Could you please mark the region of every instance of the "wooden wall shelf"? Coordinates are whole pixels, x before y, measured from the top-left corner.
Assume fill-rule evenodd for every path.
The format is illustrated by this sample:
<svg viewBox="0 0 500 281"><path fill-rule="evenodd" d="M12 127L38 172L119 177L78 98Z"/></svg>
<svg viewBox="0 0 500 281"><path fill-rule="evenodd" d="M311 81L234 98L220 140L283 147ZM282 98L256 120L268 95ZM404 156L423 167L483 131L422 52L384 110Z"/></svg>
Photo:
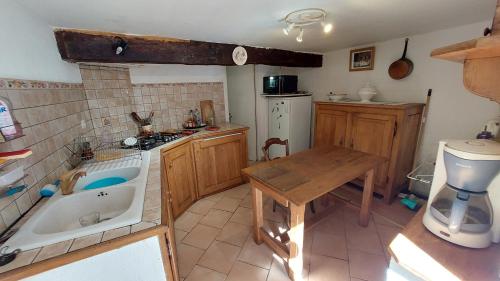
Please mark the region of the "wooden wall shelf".
<svg viewBox="0 0 500 281"><path fill-rule="evenodd" d="M431 52L431 57L441 59L457 62L464 63L465 60L470 59L478 59L500 57L500 36L491 36L471 40L447 46L436 49Z"/></svg>

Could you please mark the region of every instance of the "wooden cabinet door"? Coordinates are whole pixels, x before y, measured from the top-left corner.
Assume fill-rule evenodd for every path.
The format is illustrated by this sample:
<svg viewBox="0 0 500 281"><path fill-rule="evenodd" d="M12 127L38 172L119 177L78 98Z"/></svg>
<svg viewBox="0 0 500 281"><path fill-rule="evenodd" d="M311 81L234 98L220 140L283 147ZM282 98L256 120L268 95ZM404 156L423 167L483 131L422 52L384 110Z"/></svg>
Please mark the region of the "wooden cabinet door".
<svg viewBox="0 0 500 281"><path fill-rule="evenodd" d="M193 162L190 144L187 143L167 151L162 155L164 163L164 167L167 181L166 183L170 193L173 217L176 218L189 207L196 200Z"/></svg>
<svg viewBox="0 0 500 281"><path fill-rule="evenodd" d="M241 169L246 167L246 139L244 133L229 134L231 135L220 136L198 140L193 142L199 196L204 196L235 185L242 183Z"/></svg>
<svg viewBox="0 0 500 281"><path fill-rule="evenodd" d="M372 114L362 113L353 113L352 120L352 129L350 141L350 147L356 150L384 157L389 160L391 156L392 146L396 128L396 117L391 115ZM380 165L375 174L375 183L380 186L385 186L387 182L389 163L388 161Z"/></svg>
<svg viewBox="0 0 500 281"><path fill-rule="evenodd" d="M345 141L346 133L348 116L347 112L342 111L319 108L316 113L315 129L314 136L314 146L332 145L345 146Z"/></svg>

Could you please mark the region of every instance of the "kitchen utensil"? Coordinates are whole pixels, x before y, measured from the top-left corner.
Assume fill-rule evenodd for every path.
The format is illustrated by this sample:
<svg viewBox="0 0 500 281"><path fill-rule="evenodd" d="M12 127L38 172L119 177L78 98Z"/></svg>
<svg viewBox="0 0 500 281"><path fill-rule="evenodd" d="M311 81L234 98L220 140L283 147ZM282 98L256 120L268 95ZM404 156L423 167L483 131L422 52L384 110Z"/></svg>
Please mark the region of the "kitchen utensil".
<svg viewBox="0 0 500 281"><path fill-rule="evenodd" d="M140 124L142 124L142 118L135 112L131 112L131 115L134 120L135 121Z"/></svg>
<svg viewBox="0 0 500 281"><path fill-rule="evenodd" d="M408 43L409 39L407 37L405 40L405 45L403 54L401 58L391 64L388 70L390 77L396 80L399 80L404 78L410 75L413 69L413 62L407 58L406 57Z"/></svg>
<svg viewBox="0 0 500 281"><path fill-rule="evenodd" d="M212 119L215 120L215 114L213 102L212 100L204 100L200 101L200 108L202 120L203 123L207 123L209 125L216 125L210 123Z"/></svg>
<svg viewBox="0 0 500 281"><path fill-rule="evenodd" d="M500 190L496 187L500 186L500 144L490 140L448 140L440 142L436 162L436 166L426 209L423 219L423 224L435 235L443 239L462 246L474 248L486 248L493 242L500 243Z"/></svg>

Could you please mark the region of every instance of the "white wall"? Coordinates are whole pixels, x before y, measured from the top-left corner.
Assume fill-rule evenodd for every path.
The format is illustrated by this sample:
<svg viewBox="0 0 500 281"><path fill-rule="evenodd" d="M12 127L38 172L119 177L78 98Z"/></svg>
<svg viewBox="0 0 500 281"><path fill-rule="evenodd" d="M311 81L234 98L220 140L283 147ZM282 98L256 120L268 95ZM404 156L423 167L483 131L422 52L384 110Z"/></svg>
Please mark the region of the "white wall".
<svg viewBox="0 0 500 281"><path fill-rule="evenodd" d="M81 82L81 76L77 65L64 62L60 57L52 28L48 24L37 17L20 6L13 0L2 1L2 6L0 10L0 36L1 40L0 47L0 77L7 78L50 81L61 82Z"/></svg>
<svg viewBox="0 0 500 281"><path fill-rule="evenodd" d="M375 99L386 101L419 102L424 103L428 89L432 87L433 93L423 143L422 157L432 161L435 157L439 140L447 138L461 139L466 138L473 138L487 120L500 115L500 105L496 103L472 94L464 88L462 80L462 64L455 63L431 58L429 53L436 48L482 36L483 29L491 22L483 22L450 29L442 30L410 37L409 46L407 57L413 61L414 67L413 73L408 77L399 81L391 79L387 74L387 70L390 64L401 57L404 45L404 38L374 43L376 50L375 67L374 71L349 72L349 49L345 49L331 52L324 55L323 67L315 69L301 69L299 76L299 84L301 89L313 91L315 100L325 100L328 92L333 91L349 93L350 98L359 99L355 93L369 80L379 92Z"/></svg>
<svg viewBox="0 0 500 281"><path fill-rule="evenodd" d="M226 121L228 121L229 117L227 93L227 79L225 66L209 66L187 65L157 65L152 64L148 65L133 65L129 66L130 70L131 81L133 84L140 83L185 83L208 82L224 82L225 111L226 115Z"/></svg>
<svg viewBox="0 0 500 281"><path fill-rule="evenodd" d="M229 104L230 106L229 110L234 116L238 115L235 120L246 118L245 125L250 127L249 140L249 160L255 160L257 154L259 160L263 155L261 149L268 138L268 109L267 98L263 97L263 76L275 75L297 74L298 69L294 68L283 67L262 65L246 65L241 67L235 66L227 67Z"/></svg>

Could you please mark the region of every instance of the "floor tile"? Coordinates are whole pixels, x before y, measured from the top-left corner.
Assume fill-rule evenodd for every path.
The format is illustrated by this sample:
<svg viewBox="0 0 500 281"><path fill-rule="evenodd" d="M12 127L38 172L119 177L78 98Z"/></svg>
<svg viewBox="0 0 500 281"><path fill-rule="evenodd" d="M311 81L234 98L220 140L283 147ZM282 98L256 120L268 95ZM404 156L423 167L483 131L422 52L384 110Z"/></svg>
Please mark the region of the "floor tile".
<svg viewBox="0 0 500 281"><path fill-rule="evenodd" d="M343 211L341 209L339 210L335 210L334 212L314 226L314 230L317 231L329 234L341 236L345 236L345 227L343 215Z"/></svg>
<svg viewBox="0 0 500 281"><path fill-rule="evenodd" d="M251 193L249 194L243 198L241 202L240 201L240 206L252 209L253 208L252 197Z"/></svg>
<svg viewBox="0 0 500 281"><path fill-rule="evenodd" d="M204 198L194 203L188 210L190 212L201 215L206 215L216 202L209 200L206 198Z"/></svg>
<svg viewBox="0 0 500 281"><path fill-rule="evenodd" d="M209 201L217 202L219 201L224 197L222 193L216 193L216 194L205 197L204 199L211 200Z"/></svg>
<svg viewBox="0 0 500 281"><path fill-rule="evenodd" d="M175 220L174 227L181 230L185 231L190 232L194 227L203 217L202 215L195 214L188 211L186 211L179 217Z"/></svg>
<svg viewBox="0 0 500 281"><path fill-rule="evenodd" d="M221 273L228 274L230 271L241 249L241 248L236 246L225 243L224 242L214 241L203 255L198 263L200 265L219 272Z"/></svg>
<svg viewBox="0 0 500 281"><path fill-rule="evenodd" d="M194 267L199 259L203 255L204 251L198 248L181 243L181 244L177 245L177 249L178 263L179 273L180 277L187 277Z"/></svg>
<svg viewBox="0 0 500 281"><path fill-rule="evenodd" d="M244 184L239 186L228 190L224 192L223 191L224 197L238 199L240 200L246 197L250 192L250 184Z"/></svg>
<svg viewBox="0 0 500 281"><path fill-rule="evenodd" d="M250 209L242 207L238 207L238 208L230 219L231 223L232 222L238 223L250 226L253 225L253 214L252 209Z"/></svg>
<svg viewBox="0 0 500 281"><path fill-rule="evenodd" d="M197 247L206 250L218 234L220 230L216 228L199 224L194 227L192 231L188 233L184 239L182 240L185 244Z"/></svg>
<svg viewBox="0 0 500 281"><path fill-rule="evenodd" d="M224 197L216 203L213 207L215 209L223 210L225 211L234 212L238 207L240 200L231 198Z"/></svg>
<svg viewBox="0 0 500 281"><path fill-rule="evenodd" d="M215 209L211 209L200 221L199 223L202 224L218 228L223 228L223 227L231 217L234 214L231 212Z"/></svg>
<svg viewBox="0 0 500 281"><path fill-rule="evenodd" d="M370 221L367 227L360 226L358 222L358 216L349 209L351 208L345 208L344 212L346 233L347 241L347 245L348 249L354 249L363 251L368 253L377 254L383 255L383 248L379 237L377 231L376 227L372 219Z"/></svg>
<svg viewBox="0 0 500 281"><path fill-rule="evenodd" d="M226 275L207 268L206 268L196 265L188 276L185 280L186 281L224 281L227 276Z"/></svg>
<svg viewBox="0 0 500 281"><path fill-rule="evenodd" d="M267 279L267 281L289 281L290 279L287 272L286 271L284 262L281 258L277 257L276 256L273 260ZM303 269L303 281L308 280L308 271L309 265L307 264L306 263Z"/></svg>
<svg viewBox="0 0 500 281"><path fill-rule="evenodd" d="M359 278L365 280L372 281L381 281L385 280L385 272L388 265L386 261L384 256L371 254L355 250L349 250L349 260L350 274L352 277Z"/></svg>
<svg viewBox="0 0 500 281"><path fill-rule="evenodd" d="M176 229L175 230L175 234L174 232L175 238L175 240L176 244L180 244L184 238L188 233L188 232L182 230Z"/></svg>
<svg viewBox="0 0 500 281"><path fill-rule="evenodd" d="M98 233L82 237L74 239L70 249L69 250L70 252L93 245L94 245L100 242L103 235L102 231L101 233Z"/></svg>
<svg viewBox="0 0 500 281"><path fill-rule="evenodd" d="M270 268L273 257L273 251L264 243L257 245L254 241L252 236L249 236L242 249L239 256L238 255L238 260L257 266L268 269Z"/></svg>
<svg viewBox="0 0 500 281"><path fill-rule="evenodd" d="M268 274L268 270L237 261L234 265L226 280L227 281L265 281Z"/></svg>
<svg viewBox="0 0 500 281"><path fill-rule="evenodd" d="M312 254L327 256L346 260L348 259L346 243L346 239L345 235L340 236L338 235L333 235L321 232L314 231L312 245Z"/></svg>
<svg viewBox="0 0 500 281"><path fill-rule="evenodd" d="M236 223L228 222L222 229L216 238L216 240L222 241L234 245L242 247L250 234L251 228L252 227Z"/></svg>
<svg viewBox="0 0 500 281"><path fill-rule="evenodd" d="M349 273L349 265L347 261L334 258L327 257L319 255L311 255L311 262L309 272L309 281L349 281L350 278Z"/></svg>

